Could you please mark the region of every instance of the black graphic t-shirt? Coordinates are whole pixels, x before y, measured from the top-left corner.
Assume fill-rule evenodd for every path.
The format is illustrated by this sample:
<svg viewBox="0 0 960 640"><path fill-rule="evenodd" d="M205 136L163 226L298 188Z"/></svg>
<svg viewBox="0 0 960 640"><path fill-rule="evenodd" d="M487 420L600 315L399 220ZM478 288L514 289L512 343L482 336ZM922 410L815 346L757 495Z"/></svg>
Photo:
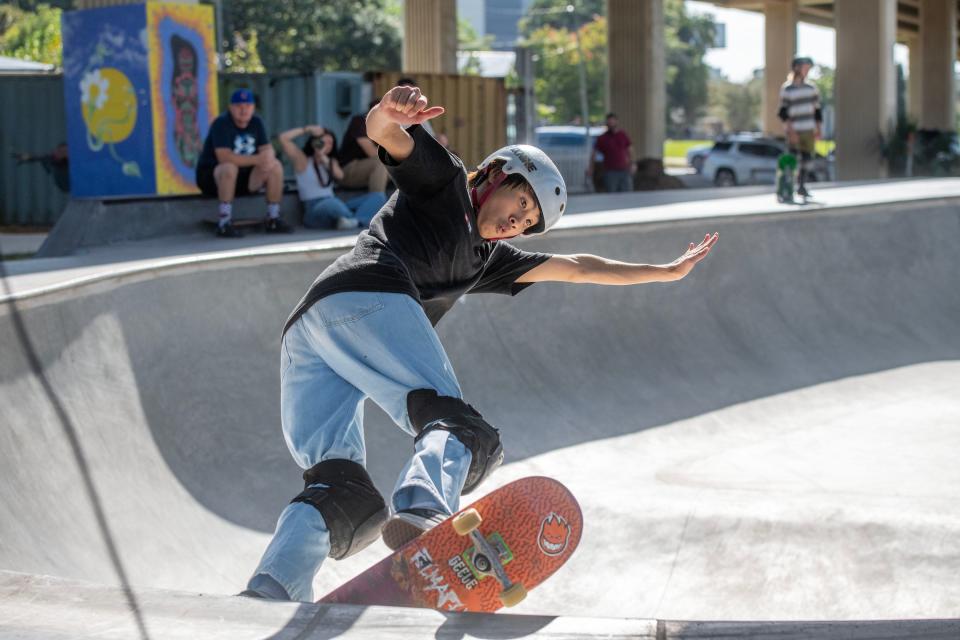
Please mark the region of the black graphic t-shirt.
<svg viewBox="0 0 960 640"><path fill-rule="evenodd" d="M198 162L198 167L215 167L218 163L215 152L215 148L227 148L236 155L255 155L259 147L269 143L264 124L258 116L254 115L245 129L238 128L228 112L217 117L211 125Z"/></svg>
<svg viewBox="0 0 960 640"><path fill-rule="evenodd" d="M408 130L415 143L413 153L401 162L395 161L381 148L379 153L398 189L372 220L368 229L359 234L354 249L341 257L323 271L294 310L284 328L284 332L316 301L331 294L347 291L404 292L419 301L434 326L460 297L467 293L497 293L515 295L530 285L515 283L520 276L549 259L551 254L523 251L506 242L485 241L479 234L462 161L445 149L418 125Z"/></svg>

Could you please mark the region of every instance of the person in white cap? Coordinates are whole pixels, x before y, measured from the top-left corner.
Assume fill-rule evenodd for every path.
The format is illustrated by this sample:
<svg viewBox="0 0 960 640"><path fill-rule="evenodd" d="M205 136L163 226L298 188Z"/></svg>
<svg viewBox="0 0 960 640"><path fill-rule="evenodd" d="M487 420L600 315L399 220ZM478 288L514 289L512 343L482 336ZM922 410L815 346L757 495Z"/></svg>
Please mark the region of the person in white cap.
<svg viewBox="0 0 960 640"><path fill-rule="evenodd" d="M469 176L462 162L422 129L421 123L444 113L415 87L393 87L367 117L367 130L398 189L359 236L354 249L331 264L317 279L286 322L282 344L281 385L281 423L287 446L304 472L305 488L281 513L276 531L242 596L311 601L314 575L326 558L344 559L381 537L394 550L458 510L460 495L476 488L504 459L498 431L464 400L458 380L433 327L463 294L471 293L517 294L535 282L550 281L620 285L675 281L686 276L716 243L716 234L708 235L669 264L651 265L620 262L590 255L555 255L521 250L506 241L514 237L544 233L559 221L568 203L565 183L555 165L539 148L512 144L493 153ZM414 440L414 453L400 475L388 506L365 469L366 453L363 431L363 404L369 396Z"/></svg>

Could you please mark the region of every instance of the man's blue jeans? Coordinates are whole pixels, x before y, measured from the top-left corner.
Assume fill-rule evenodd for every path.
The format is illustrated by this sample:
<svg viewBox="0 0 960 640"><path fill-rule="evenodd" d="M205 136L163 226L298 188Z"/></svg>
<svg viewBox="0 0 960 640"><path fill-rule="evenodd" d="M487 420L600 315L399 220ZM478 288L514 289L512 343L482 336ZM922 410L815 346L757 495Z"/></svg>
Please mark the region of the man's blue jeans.
<svg viewBox="0 0 960 640"><path fill-rule="evenodd" d="M347 459L365 465L366 457L363 423L364 400L370 396L412 439L416 433L407 416L406 394L415 389L434 389L441 395L462 397L460 386L437 335L418 302L404 293L342 292L320 299L287 332L281 345L281 419L284 438L297 464L304 470L326 459ZM312 601L312 580L330 550L329 532L318 510L305 503L292 503L282 511L274 536L247 587L255 590L274 579L293 600ZM451 514L459 510L459 498L471 461L471 453L449 432L435 429L417 443L414 454L401 473L390 501L393 510L424 508Z"/></svg>
<svg viewBox="0 0 960 640"><path fill-rule="evenodd" d="M633 186L632 177L629 170L605 170L603 177L606 191L610 192L633 191Z"/></svg>

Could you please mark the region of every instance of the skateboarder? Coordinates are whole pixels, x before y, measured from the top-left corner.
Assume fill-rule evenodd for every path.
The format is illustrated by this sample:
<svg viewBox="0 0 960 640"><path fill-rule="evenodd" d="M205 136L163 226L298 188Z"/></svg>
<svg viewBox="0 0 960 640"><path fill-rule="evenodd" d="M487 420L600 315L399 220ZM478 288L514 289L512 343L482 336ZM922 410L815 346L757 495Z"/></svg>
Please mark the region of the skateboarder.
<svg viewBox="0 0 960 640"><path fill-rule="evenodd" d="M275 534L242 595L311 601L313 577L325 558L343 559L382 537L394 550L458 510L460 495L477 487L503 460L499 432L463 400L462 391L433 326L466 292L515 295L535 282L550 281L621 285L676 281L686 276L717 242L717 234L709 235L667 265L630 264L590 255L554 255L520 250L505 241L520 235L542 234L558 222L567 204L565 183L553 162L535 146L513 145L495 151L468 175L461 160L447 151L419 125L444 113L415 87L393 87L367 115L367 131L398 190L358 237L354 250L336 260L316 280L285 324L281 353L281 421L286 444L304 472L305 488L281 513ZM414 453L402 471L388 506L366 472L362 406L369 396L413 439Z"/></svg>
<svg viewBox="0 0 960 640"><path fill-rule="evenodd" d="M808 164L815 152L815 144L821 133L822 113L819 98L819 93L815 85L806 82L806 78L813 65L812 59L808 57L795 57L792 62L792 69L780 91L780 105L778 116L785 124L787 141L791 152L799 161L798 184L797 194L806 199L810 196L804 182Z"/></svg>

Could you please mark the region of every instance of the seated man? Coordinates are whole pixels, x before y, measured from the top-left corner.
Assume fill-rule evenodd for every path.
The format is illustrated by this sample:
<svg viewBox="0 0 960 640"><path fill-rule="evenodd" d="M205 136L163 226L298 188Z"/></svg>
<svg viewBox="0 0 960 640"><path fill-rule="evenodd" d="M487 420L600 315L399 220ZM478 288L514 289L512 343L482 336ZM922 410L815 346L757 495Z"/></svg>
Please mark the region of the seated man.
<svg viewBox="0 0 960 640"><path fill-rule="evenodd" d="M365 189L372 193L385 193L389 178L386 168L378 157L378 146L367 137L366 126L366 115L355 115L349 123L339 153L339 160L343 170L343 178L339 181L342 187L350 189ZM371 109L377 102L373 102L370 105Z"/></svg>
<svg viewBox="0 0 960 640"><path fill-rule="evenodd" d="M280 204L283 188L283 170L268 139L262 119L255 115L254 95L249 89L237 89L231 96L228 112L217 117L211 126L196 168L196 184L205 195L219 198L219 217L216 235L220 237L241 237L243 233L232 225L232 204L235 196L256 193L266 186L267 215L266 232L292 232L291 228L280 218Z"/></svg>

